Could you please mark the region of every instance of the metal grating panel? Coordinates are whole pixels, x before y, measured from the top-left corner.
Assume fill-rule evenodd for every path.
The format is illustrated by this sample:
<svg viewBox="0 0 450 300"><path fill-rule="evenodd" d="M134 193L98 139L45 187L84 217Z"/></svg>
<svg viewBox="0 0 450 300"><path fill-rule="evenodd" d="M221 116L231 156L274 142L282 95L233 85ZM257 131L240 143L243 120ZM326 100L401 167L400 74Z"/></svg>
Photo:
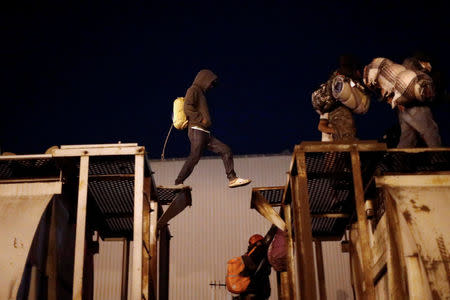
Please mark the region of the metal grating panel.
<svg viewBox="0 0 450 300"><path fill-rule="evenodd" d="M350 154L349 152L310 152L305 154L307 173L310 210L311 214L342 213L350 213L353 209L353 194L353 183ZM314 237L326 236L327 237L341 237L345 230L348 219L324 218L312 218L312 229Z"/></svg>
<svg viewBox="0 0 450 300"><path fill-rule="evenodd" d="M305 153L306 161L310 207L312 214L339 213L347 213L351 215L354 209L354 196L351 157L349 152L311 152ZM341 237L348 222L348 218L331 219L329 218L312 218L312 228L314 236L331 236ZM376 171L379 170L378 164L385 154L385 152L375 151L369 152L359 152L361 164L361 170L364 187L368 184Z"/></svg>
<svg viewBox="0 0 450 300"><path fill-rule="evenodd" d="M125 155L127 156L121 155L123 156L94 156L90 158L89 169L89 175L102 175L125 174L134 174L135 165L134 164L135 160L135 156Z"/></svg>
<svg viewBox="0 0 450 300"><path fill-rule="evenodd" d="M0 161L0 178L2 179L6 179L11 178L12 174L13 174L13 170L11 166L12 161Z"/></svg>
<svg viewBox="0 0 450 300"><path fill-rule="evenodd" d="M383 191L382 189L378 188L376 191L376 196L374 199L373 206L374 204L374 213L375 213L373 217L374 221L374 229L376 228L381 218L384 214L385 210L385 205Z"/></svg>
<svg viewBox="0 0 450 300"><path fill-rule="evenodd" d="M312 218L312 227L313 237L319 238L322 237L329 239L334 237L337 241L341 238L345 230L345 228L348 223L348 218Z"/></svg>
<svg viewBox="0 0 450 300"><path fill-rule="evenodd" d="M133 224L133 218L126 217L124 218L105 219L107 224L111 229L112 234L110 235L115 236L119 233L126 233L130 234L132 232Z"/></svg>
<svg viewBox="0 0 450 300"><path fill-rule="evenodd" d="M269 204L270 204L273 206L277 206L281 205L284 192L284 188L277 189L269 188L270 189L265 189L257 190L266 198Z"/></svg>
<svg viewBox="0 0 450 300"><path fill-rule="evenodd" d="M337 219L327 218L312 218L312 229L314 233L315 231L315 235L326 234L332 231Z"/></svg>
<svg viewBox="0 0 450 300"><path fill-rule="evenodd" d="M97 178L89 178L89 194L94 200L99 209L101 214L105 217L109 232L102 234L106 235L116 235L119 233L131 234L133 227L133 218L131 217L133 213L134 195L134 178L127 177L124 177L112 180L104 180Z"/></svg>
<svg viewBox="0 0 450 300"><path fill-rule="evenodd" d="M177 191L181 191L178 189L173 189L166 187L158 186L157 188L158 200L161 205L167 205L171 203Z"/></svg>
<svg viewBox="0 0 450 300"><path fill-rule="evenodd" d="M378 165L378 169L380 173L391 172L406 173L425 172L446 171L450 171L450 151L431 151L415 153L392 151L388 151L382 156Z"/></svg>
<svg viewBox="0 0 450 300"><path fill-rule="evenodd" d="M330 153L306 153L306 160L308 184L308 189L311 213L339 213L346 212L350 209L353 195L353 182L351 168L350 156L348 152Z"/></svg>
<svg viewBox="0 0 450 300"><path fill-rule="evenodd" d="M42 158L38 159L11 160L0 160L0 179L14 179L35 178L58 177L60 171L55 162L52 158Z"/></svg>

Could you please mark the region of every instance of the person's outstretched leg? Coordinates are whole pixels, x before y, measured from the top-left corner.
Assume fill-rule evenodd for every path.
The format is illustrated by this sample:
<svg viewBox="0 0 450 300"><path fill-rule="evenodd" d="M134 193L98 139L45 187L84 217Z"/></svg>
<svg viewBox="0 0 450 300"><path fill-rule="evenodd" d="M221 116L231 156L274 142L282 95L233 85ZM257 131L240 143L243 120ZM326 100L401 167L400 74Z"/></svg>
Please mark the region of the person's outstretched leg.
<svg viewBox="0 0 450 300"><path fill-rule="evenodd" d="M191 174L195 166L198 162L202 156L203 152L208 145L209 137L208 133L202 131L189 128L188 131L188 135L191 145L190 149L190 153L183 166L179 173L179 174L175 181L175 185L183 184L184 180Z"/></svg>
<svg viewBox="0 0 450 300"><path fill-rule="evenodd" d="M232 152L229 146L228 146L216 138L212 136L211 137L207 146L208 150L221 155L224 165L226 174L229 181L229 187L236 187L246 185L252 181L249 179L245 179L237 177L234 168L234 164Z"/></svg>

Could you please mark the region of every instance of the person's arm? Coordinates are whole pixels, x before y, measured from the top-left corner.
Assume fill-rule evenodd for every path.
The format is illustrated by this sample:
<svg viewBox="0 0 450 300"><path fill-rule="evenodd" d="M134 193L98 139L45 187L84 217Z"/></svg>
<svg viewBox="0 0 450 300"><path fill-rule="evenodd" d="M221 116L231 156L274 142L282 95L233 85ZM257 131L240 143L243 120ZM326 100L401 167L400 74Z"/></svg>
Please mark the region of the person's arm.
<svg viewBox="0 0 450 300"><path fill-rule="evenodd" d="M326 113L320 115L320 118L318 126L318 130L321 132L330 134L335 133L335 130L331 127L329 126L328 117L328 113Z"/></svg>
<svg viewBox="0 0 450 300"><path fill-rule="evenodd" d="M250 250L248 254L243 255L242 258L244 261L245 266L245 270L244 271L248 274L253 274L259 266L260 262L264 259L267 254L267 247L262 241L258 241L254 249Z"/></svg>
<svg viewBox="0 0 450 300"><path fill-rule="evenodd" d="M202 117L200 113L197 108L198 106L198 98L199 98L197 90L193 88L189 88L186 93L184 106L184 110L188 120L196 122L200 122L202 121Z"/></svg>

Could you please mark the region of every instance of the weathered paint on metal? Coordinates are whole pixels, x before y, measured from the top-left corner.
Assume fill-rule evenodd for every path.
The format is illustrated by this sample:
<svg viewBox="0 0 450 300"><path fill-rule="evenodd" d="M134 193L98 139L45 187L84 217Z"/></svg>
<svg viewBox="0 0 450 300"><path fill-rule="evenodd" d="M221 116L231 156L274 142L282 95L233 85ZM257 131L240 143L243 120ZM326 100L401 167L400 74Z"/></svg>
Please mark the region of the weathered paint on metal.
<svg viewBox="0 0 450 300"><path fill-rule="evenodd" d="M62 185L60 181L53 183L34 183L12 184L0 184L0 243L2 246L2 255L0 255L0 268L1 272L0 283L0 299L16 299L17 293L28 254L34 235L42 215L44 211L54 194L60 194Z"/></svg>
<svg viewBox="0 0 450 300"><path fill-rule="evenodd" d="M444 299L450 295L450 284L448 256L448 251L450 244L450 217L450 174L431 174L429 175L410 175L384 176L376 179L378 186L382 187L395 202L400 222L400 228L402 236L403 253L406 263L409 284L408 284L410 296L414 295L419 299L433 299L437 297ZM419 291L417 284L421 287Z"/></svg>

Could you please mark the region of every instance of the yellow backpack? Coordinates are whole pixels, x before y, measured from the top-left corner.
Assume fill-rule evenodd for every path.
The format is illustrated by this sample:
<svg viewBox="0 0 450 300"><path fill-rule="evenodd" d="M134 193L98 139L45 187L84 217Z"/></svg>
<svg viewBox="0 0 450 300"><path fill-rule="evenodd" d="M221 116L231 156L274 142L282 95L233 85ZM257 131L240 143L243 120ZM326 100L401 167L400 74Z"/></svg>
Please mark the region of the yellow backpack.
<svg viewBox="0 0 450 300"><path fill-rule="evenodd" d="M177 129L182 130L186 128L188 124L188 121L184 111L184 97L177 97L173 102L173 108L172 123L165 140L161 156L161 159L164 160L164 156L166 145L167 147L167 142L173 127Z"/></svg>
<svg viewBox="0 0 450 300"><path fill-rule="evenodd" d="M177 129L182 130L186 128L188 123L184 110L184 97L178 97L174 100L173 105L173 119L172 117L174 127Z"/></svg>

